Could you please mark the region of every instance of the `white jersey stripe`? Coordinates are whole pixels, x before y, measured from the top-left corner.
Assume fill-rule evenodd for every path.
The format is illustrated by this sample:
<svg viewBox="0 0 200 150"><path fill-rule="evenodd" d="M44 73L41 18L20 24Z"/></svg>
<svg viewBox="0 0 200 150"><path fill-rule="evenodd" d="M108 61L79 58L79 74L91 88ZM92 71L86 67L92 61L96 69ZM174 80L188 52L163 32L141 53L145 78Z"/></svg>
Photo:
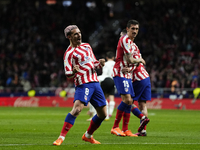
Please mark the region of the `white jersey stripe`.
<svg viewBox="0 0 200 150"><path fill-rule="evenodd" d="M146 77L140 72L138 72L138 76L140 76L140 78L144 79Z"/></svg>
<svg viewBox="0 0 200 150"><path fill-rule="evenodd" d="M113 77L117 76L126 78L130 79L131 78L131 74L130 73L126 74L126 75L122 73L122 68L127 67L132 67L133 65L127 62L126 57L125 59L125 55L129 53L130 54L132 54L133 53L135 48L133 44L133 43L130 38L126 35L126 36L121 37L118 42L116 56L115 64L113 68Z"/></svg>
<svg viewBox="0 0 200 150"><path fill-rule="evenodd" d="M140 81L140 78L136 76L138 75L136 73L135 75L135 79L139 81Z"/></svg>
<svg viewBox="0 0 200 150"><path fill-rule="evenodd" d="M80 70L76 73L74 78L75 86L90 82L98 82L97 75L95 71L94 71L96 67L97 67L101 68L100 64L96 59L91 48L89 44L85 43L82 43L79 47L73 48L69 46L66 51L64 56L64 60L65 74L69 76L73 75L73 66L78 65Z"/></svg>

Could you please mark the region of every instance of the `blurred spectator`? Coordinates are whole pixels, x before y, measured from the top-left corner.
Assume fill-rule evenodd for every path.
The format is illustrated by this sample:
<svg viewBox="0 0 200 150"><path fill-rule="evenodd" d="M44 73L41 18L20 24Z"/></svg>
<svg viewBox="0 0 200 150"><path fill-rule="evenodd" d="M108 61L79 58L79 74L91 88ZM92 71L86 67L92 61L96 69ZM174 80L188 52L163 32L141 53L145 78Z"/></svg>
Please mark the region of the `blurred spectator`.
<svg viewBox="0 0 200 150"><path fill-rule="evenodd" d="M162 75L159 75L158 79L155 85L155 86L157 89L157 94L161 97L163 97L164 90L163 89L165 86L165 82Z"/></svg>
<svg viewBox="0 0 200 150"><path fill-rule="evenodd" d="M199 50L200 44L200 35L198 30L200 26L200 18L198 18L200 1L195 0L185 1L180 0L172 1L138 1L136 4L135 1L120 1L120 9L113 9L109 8L106 1L93 0L96 4L96 8L87 8L85 0L81 1L73 0L71 6L63 6L61 1L57 1L56 5L48 5L43 1L34 0L30 1L22 0L15 1L8 1L9 3L5 5L0 5L0 68L0 86L3 89L9 87L8 91L15 91L16 87L20 87L24 86L20 80L24 72L27 72L28 76L26 80L30 81L31 87L45 87L58 86L65 87L69 85L73 86L71 81L67 81L63 71L63 56L67 45L70 45L63 35L63 30L66 25L72 24L76 24L80 27L83 34L83 42L88 40L92 34L91 30L94 32L102 27L102 33L99 32L97 46L93 48L95 55L100 58L109 50L115 52L118 39L118 31L126 27L125 22L130 19L135 19L140 21L140 33L135 41L148 65L146 68L150 75L152 88L163 86L164 81L164 88L171 88L172 79L176 77L180 88L194 88L200 85L200 54ZM110 24L114 20L118 20L120 29L117 30L113 27L117 24ZM112 9L112 15L109 14Z"/></svg>
<svg viewBox="0 0 200 150"><path fill-rule="evenodd" d="M192 103L194 104L199 97L200 99L200 87L198 87L194 89L193 92L193 98Z"/></svg>
<svg viewBox="0 0 200 150"><path fill-rule="evenodd" d="M171 93L175 93L177 88L179 88L179 83L177 79L176 78L172 80L174 81L171 82Z"/></svg>

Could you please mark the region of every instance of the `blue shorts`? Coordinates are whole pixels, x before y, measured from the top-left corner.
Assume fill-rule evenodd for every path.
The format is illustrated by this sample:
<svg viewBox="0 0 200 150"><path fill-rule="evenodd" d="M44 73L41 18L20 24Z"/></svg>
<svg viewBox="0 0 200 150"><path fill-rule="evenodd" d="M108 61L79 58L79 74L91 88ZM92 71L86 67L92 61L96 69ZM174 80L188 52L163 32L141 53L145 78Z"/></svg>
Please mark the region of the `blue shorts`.
<svg viewBox="0 0 200 150"><path fill-rule="evenodd" d="M130 97L134 97L135 96L134 91L132 86L132 82L131 79L129 79L121 77L116 76L112 79L114 79L115 85L119 94L121 95L122 94L129 94L132 96Z"/></svg>
<svg viewBox="0 0 200 150"><path fill-rule="evenodd" d="M77 100L79 100L84 103L84 104L86 107L89 101L95 108L98 107L105 106L106 104L106 100L103 92L99 83L100 82L89 82L91 83L86 83L75 87L75 92L74 99L73 103L74 102Z"/></svg>
<svg viewBox="0 0 200 150"><path fill-rule="evenodd" d="M135 93L135 97L132 99L135 101L139 101L141 100L146 101L150 101L151 99L151 84L149 76L148 78L144 79L140 81L135 81L132 83Z"/></svg>

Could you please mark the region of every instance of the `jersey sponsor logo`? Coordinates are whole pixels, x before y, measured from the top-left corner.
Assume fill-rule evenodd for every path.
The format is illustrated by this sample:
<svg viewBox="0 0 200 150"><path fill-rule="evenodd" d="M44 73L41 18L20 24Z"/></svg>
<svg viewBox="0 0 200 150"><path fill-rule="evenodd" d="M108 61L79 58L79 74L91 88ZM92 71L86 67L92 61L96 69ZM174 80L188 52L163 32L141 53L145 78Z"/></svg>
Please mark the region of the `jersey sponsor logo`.
<svg viewBox="0 0 200 150"><path fill-rule="evenodd" d="M87 63L93 61L89 58L91 57L85 56L84 59L85 57L85 61L80 62L80 65L83 65Z"/></svg>
<svg viewBox="0 0 200 150"><path fill-rule="evenodd" d="M65 129L68 131L70 128L66 127Z"/></svg>
<svg viewBox="0 0 200 150"><path fill-rule="evenodd" d="M147 107L150 109L162 109L162 105L163 101L162 99L156 99L152 100L152 101L147 103ZM171 105L172 105L172 104L171 103Z"/></svg>
<svg viewBox="0 0 200 150"><path fill-rule="evenodd" d="M29 97L26 99L24 99L20 97L16 99L14 103L14 107L39 107L39 99L35 97L31 97L30 99Z"/></svg>
<svg viewBox="0 0 200 150"><path fill-rule="evenodd" d="M139 54L135 51L133 51L132 56L136 57L134 58L139 58Z"/></svg>

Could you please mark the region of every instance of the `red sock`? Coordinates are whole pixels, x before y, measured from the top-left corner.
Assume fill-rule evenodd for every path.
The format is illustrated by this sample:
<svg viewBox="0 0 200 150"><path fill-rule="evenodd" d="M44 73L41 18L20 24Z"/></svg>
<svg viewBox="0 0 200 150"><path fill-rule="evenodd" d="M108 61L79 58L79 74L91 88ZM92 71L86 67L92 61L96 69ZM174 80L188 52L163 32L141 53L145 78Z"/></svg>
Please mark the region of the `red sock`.
<svg viewBox="0 0 200 150"><path fill-rule="evenodd" d="M128 130L128 126L130 118L130 113L125 113L124 111L123 116L123 120L122 131L124 131Z"/></svg>
<svg viewBox="0 0 200 150"><path fill-rule="evenodd" d="M145 125L144 130L146 130L147 125Z"/></svg>
<svg viewBox="0 0 200 150"><path fill-rule="evenodd" d="M124 112L118 109L117 110L116 116L113 128L115 128L119 127L119 123L121 120L122 116Z"/></svg>
<svg viewBox="0 0 200 150"><path fill-rule="evenodd" d="M137 117L141 119L143 119L141 118L145 115L141 114Z"/></svg>
<svg viewBox="0 0 200 150"><path fill-rule="evenodd" d="M93 120L91 120L90 125L87 131L88 133L88 134L92 135L93 134L95 130L97 130L100 125L94 123Z"/></svg>
<svg viewBox="0 0 200 150"><path fill-rule="evenodd" d="M64 136L65 137L67 133L73 125L67 122L64 122L64 124L60 134L60 136Z"/></svg>
<svg viewBox="0 0 200 150"><path fill-rule="evenodd" d="M131 110L132 113L140 119L144 116L140 110L136 107L133 107Z"/></svg>

